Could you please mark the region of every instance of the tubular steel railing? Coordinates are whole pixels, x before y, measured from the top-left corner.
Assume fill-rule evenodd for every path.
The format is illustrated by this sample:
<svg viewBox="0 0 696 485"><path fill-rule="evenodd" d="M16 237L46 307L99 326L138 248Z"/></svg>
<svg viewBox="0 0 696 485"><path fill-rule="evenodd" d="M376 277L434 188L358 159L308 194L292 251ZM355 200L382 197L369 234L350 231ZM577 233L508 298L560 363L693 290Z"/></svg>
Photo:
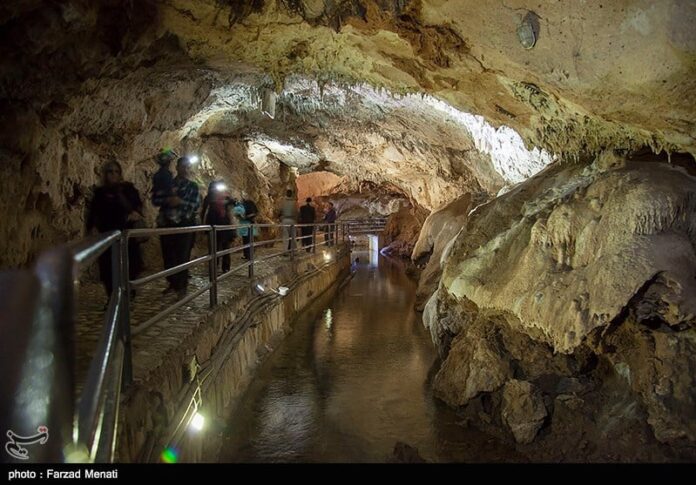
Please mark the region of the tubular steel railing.
<svg viewBox="0 0 696 485"><path fill-rule="evenodd" d="M349 220L341 221L345 226L346 232L352 235L371 234L385 231L387 220L386 218L372 218L370 219Z"/></svg>
<svg viewBox="0 0 696 485"><path fill-rule="evenodd" d="M131 340L154 324L207 291L211 308L217 305L218 284L246 265L249 279L254 279L254 264L286 254L295 260L299 247L314 253L321 246L331 246L346 240L350 232L362 230L369 225L353 221L326 224L260 224L147 229L137 229L100 234L47 251L40 256L33 271L13 272L11 277L18 285L10 285L6 276L0 273L0 287L7 290L6 295L19 295L17 303L0 305L0 317L16 326L23 322L17 333L18 345L10 349L8 337L3 337L2 368L17 371L0 386L4 401L1 419L8 421L7 428L19 436L40 424L50 430L50 444L32 449L31 461L71 461L112 462L115 451L120 395L123 388L132 382ZM80 274L110 250L113 290L110 296L96 353L90 363L85 384L76 403L75 310L76 284ZM205 232L208 236L208 254L135 280L129 280L128 242L131 238ZM152 317L131 332L130 317L130 291L204 263L208 263L208 283ZM217 233L233 230L247 234L248 242L240 246L220 250L216 247ZM248 260L221 275L217 274L217 261L224 256L247 251ZM268 240L256 240L255 232L264 229L280 229L284 237ZM254 249L283 242L282 251L259 257ZM371 223L370 228L380 227L380 223Z"/></svg>

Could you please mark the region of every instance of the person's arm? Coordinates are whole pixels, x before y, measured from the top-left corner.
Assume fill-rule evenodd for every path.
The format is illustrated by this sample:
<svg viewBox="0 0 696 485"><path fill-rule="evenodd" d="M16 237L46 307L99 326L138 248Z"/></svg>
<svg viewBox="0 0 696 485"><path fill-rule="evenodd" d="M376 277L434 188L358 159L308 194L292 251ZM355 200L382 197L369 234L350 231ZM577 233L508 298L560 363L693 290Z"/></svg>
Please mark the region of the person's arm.
<svg viewBox="0 0 696 485"><path fill-rule="evenodd" d="M151 199L153 205L157 207L161 207L165 205L167 199L171 194L167 192L171 192L171 180L169 184L170 190L162 190L162 186L165 184L159 179L161 178L159 173L154 175L152 180L153 184L153 191Z"/></svg>
<svg viewBox="0 0 696 485"><path fill-rule="evenodd" d="M206 217L206 213L208 212L210 203L209 200L209 194L204 197L202 204L201 215L201 220L204 224L205 223Z"/></svg>

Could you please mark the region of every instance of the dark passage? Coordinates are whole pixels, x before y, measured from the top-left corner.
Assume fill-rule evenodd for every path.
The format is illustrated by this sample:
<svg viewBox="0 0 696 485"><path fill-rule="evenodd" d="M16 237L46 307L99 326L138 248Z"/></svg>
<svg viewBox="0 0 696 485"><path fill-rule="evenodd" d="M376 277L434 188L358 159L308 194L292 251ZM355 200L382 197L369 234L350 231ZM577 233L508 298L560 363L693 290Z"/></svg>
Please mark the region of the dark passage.
<svg viewBox="0 0 696 485"><path fill-rule="evenodd" d="M432 398L428 379L437 355L418 316L412 309L416 288L398 263L374 253L355 253L360 259L355 276L332 300L330 294L321 298L295 322L292 333L263 365L229 423L219 462L373 462L396 461L394 450L397 441L416 448L427 461L515 461L518 457L514 451L480 432L457 424L457 416Z"/></svg>

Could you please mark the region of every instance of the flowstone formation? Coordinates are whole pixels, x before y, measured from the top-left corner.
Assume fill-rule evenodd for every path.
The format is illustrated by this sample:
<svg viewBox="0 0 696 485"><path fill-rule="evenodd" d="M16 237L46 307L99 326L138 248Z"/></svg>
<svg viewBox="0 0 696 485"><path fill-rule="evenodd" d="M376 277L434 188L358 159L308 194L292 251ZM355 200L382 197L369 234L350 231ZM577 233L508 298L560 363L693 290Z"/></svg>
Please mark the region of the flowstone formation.
<svg viewBox="0 0 696 485"><path fill-rule="evenodd" d="M475 209L445 255L440 287L426 305L424 321L445 360L434 381L435 393L447 403L461 409L473 422L501 436L516 439L522 449L537 458L580 460L693 459L696 455L696 249L696 178L680 167L656 161L638 161L605 153L589 164L554 165L500 197Z"/></svg>

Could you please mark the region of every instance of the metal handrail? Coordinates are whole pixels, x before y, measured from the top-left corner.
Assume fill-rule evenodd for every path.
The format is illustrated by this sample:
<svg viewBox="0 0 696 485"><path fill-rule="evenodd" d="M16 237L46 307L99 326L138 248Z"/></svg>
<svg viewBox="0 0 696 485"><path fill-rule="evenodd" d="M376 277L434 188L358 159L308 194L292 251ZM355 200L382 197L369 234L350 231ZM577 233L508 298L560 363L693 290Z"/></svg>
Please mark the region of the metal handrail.
<svg viewBox="0 0 696 485"><path fill-rule="evenodd" d="M30 342L22 376L18 384L7 397L13 397L13 426L20 425L25 431L43 424L50 429L51 439L40 452L30 457L37 461L64 461L70 451L68 447L81 451L78 458L69 458L77 461L111 460L113 455L116 420L118 413L118 399L105 399L120 392L120 386L124 376L130 376L129 334L124 331L125 310L123 306L121 276L122 234L116 231L89 237L78 242L61 245L40 255L33 270L33 277L38 283L36 303L24 311L33 312ZM75 399L75 282L79 275L102 255L110 249L114 284L95 357L90 364L86 381L77 405ZM100 432L105 425L112 431Z"/></svg>
<svg viewBox="0 0 696 485"><path fill-rule="evenodd" d="M210 307L217 306L217 284L231 274L217 275L217 260L225 255L248 250L249 260L236 268L248 267L248 279L254 279L254 264L288 253L294 261L299 249L307 249L315 253L318 247L339 243L350 234L351 221L333 223L295 224L242 224L219 226L204 225L176 228L134 229L122 232L114 231L89 237L77 242L60 246L41 255L33 272L39 288L27 355L53 355L52 373L28 364L25 375L14 388L17 398L13 405L13 415L26 425L40 419L51 428L52 446L42 447L45 453L36 459L44 461L65 461L67 444L85 451L82 460L110 462L113 458L116 442L120 392L132 382L131 337L142 334L152 325L206 292L210 293ZM74 398L75 380L75 313L74 309L75 283L81 273L107 251L111 251L113 286L96 353L89 366L86 382L77 405ZM133 238L205 232L209 236L208 254L138 279L129 279L128 242ZM131 331L130 318L130 290L207 262L209 266L209 280L207 284L171 305ZM249 243L233 248L217 249L216 233L238 229L248 230ZM34 407L27 407L37 389L47 389L50 397L47 404L38 413ZM284 229L285 237L269 240L256 240L255 231L264 228ZM279 252L261 256L255 254L255 249L286 239L290 244ZM296 233L298 228L312 227L312 233L300 236ZM309 239L313 243L299 248L298 241ZM319 232L324 234L324 241L319 240ZM52 375L50 382L44 378Z"/></svg>

